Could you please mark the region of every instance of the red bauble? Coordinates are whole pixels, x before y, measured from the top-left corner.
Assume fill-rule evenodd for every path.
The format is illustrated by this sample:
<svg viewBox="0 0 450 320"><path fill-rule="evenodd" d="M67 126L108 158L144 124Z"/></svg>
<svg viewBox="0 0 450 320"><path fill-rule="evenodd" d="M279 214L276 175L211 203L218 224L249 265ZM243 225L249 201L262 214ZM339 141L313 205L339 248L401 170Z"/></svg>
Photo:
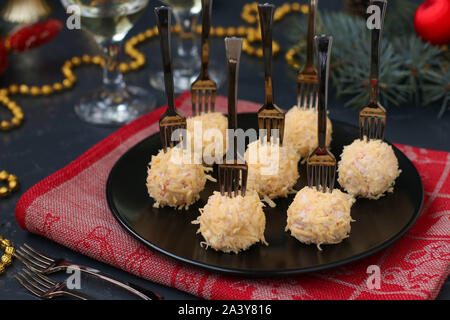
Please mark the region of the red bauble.
<svg viewBox="0 0 450 320"><path fill-rule="evenodd" d="M430 42L431 44L438 45L446 44L450 42L450 0L426 0L423 4L418 7L414 17L414 24L417 34L426 42Z"/></svg>
<svg viewBox="0 0 450 320"><path fill-rule="evenodd" d="M6 70L8 65L7 52L2 38L0 35L0 75L4 73Z"/></svg>

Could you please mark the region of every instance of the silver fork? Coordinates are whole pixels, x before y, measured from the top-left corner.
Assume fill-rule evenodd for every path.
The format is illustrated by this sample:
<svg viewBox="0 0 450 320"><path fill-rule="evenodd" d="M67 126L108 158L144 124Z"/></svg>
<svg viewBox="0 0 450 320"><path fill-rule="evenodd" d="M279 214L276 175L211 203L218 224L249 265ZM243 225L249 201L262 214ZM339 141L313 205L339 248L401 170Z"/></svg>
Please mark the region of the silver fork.
<svg viewBox="0 0 450 320"><path fill-rule="evenodd" d="M23 268L23 273L19 272L15 277L19 282L23 286L30 292L36 296L42 299L50 299L59 296L67 296L81 300L92 300L94 299L82 293L75 293L66 289L66 283L59 283L47 277L37 273L33 273Z"/></svg>
<svg viewBox="0 0 450 320"><path fill-rule="evenodd" d="M319 84L318 107L318 146L314 152L307 158L307 170L308 186L315 187L319 191L325 192L329 191L332 192L334 187L336 171L336 160L334 156L328 149L326 145L327 110L327 100L328 78L330 55L332 40L331 36L320 35L315 37L315 41L317 54L317 59L319 67Z"/></svg>
<svg viewBox="0 0 450 320"><path fill-rule="evenodd" d="M174 147L174 142L171 137L177 129L186 129L186 118L177 111L175 107L174 92L173 69L172 62L170 38L171 20L171 8L162 6L155 8L155 12L160 39L160 43L164 74L165 90L167 98L167 111L162 116L159 121L161 140L165 152L168 147Z"/></svg>
<svg viewBox="0 0 450 320"><path fill-rule="evenodd" d="M314 32L315 22L315 12L317 8L317 4L318 0L309 0L308 28L307 33L307 55L305 64L303 68L299 73L297 79L297 106L308 109L311 108L317 108L318 100L317 96L318 94L318 77L316 68L314 67L313 54L313 48L314 44L313 40L315 31Z"/></svg>
<svg viewBox="0 0 450 320"><path fill-rule="evenodd" d="M265 132L267 142L271 143L272 130L276 135L274 141L278 138L281 146L283 141L285 118L285 113L274 103L273 94L272 71L272 40L273 18L275 8L273 4L259 4L258 9L260 20L261 33L263 45L264 64L265 76L265 95L266 93L265 104L258 110L258 123L260 132Z"/></svg>
<svg viewBox="0 0 450 320"><path fill-rule="evenodd" d="M223 196L226 190L228 197L237 196L240 190L242 196L245 196L247 183L248 167L244 159L238 160L237 147L237 141L236 136L233 131L237 130L237 83L239 71L239 65L242 43L242 39L233 37L231 38L225 38L226 53L227 59L228 102L228 138L231 144L232 142L233 148L229 148L229 152L233 152L233 159L226 158L224 163L219 165L219 181L220 191Z"/></svg>
<svg viewBox="0 0 450 320"><path fill-rule="evenodd" d="M204 112L214 112L215 106L216 91L217 87L215 81L211 79L208 70L210 46L209 38L210 32L211 16L212 0L202 0L202 25L201 48L201 69L200 74L191 86L191 93L193 116L199 115Z"/></svg>
<svg viewBox="0 0 450 320"><path fill-rule="evenodd" d="M112 278L112 277L94 269L79 265L73 264L63 259L58 259L44 254L34 249L25 243L14 251L14 256L32 271L39 274L50 274L61 271L66 271L69 267L76 268L82 272L98 278L115 285L145 300L158 300L162 299L162 296L158 294L134 284L124 281Z"/></svg>
<svg viewBox="0 0 450 320"><path fill-rule="evenodd" d="M371 32L371 56L370 79L369 85L370 89L369 101L367 105L361 109L359 115L360 139L363 140L365 136L367 140L374 139L384 139L384 135L386 122L386 109L378 102L379 76L379 62L381 42L381 35L383 27L385 13L387 4L387 0L371 0L369 5L375 5L379 7L381 13L380 22L380 29L373 28Z"/></svg>

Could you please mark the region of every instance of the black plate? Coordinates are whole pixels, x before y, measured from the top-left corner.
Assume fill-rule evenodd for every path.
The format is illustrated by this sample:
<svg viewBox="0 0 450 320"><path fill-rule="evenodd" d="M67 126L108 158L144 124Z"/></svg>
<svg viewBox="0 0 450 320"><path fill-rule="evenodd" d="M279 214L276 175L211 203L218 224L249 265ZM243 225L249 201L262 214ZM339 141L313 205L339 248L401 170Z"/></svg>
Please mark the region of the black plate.
<svg viewBox="0 0 450 320"><path fill-rule="evenodd" d="M323 251L318 251L315 245L304 245L284 231L286 224L286 212L295 195L288 198L275 200L276 208L265 207L266 221L265 237L270 246L256 244L246 251L237 254L227 254L200 247L201 235L196 233L198 226L190 224L199 214L198 209L205 205L210 194L219 187L216 183L207 182L205 189L201 194L201 199L187 211L180 211L170 208L152 208L153 200L148 196L146 188L147 167L152 155L156 154L161 147L159 134L155 134L139 143L122 156L111 171L107 184L107 199L112 212L121 225L137 238L154 249L178 260L216 271L242 275L263 276L286 275L320 270L345 264L370 255L388 246L398 239L413 225L421 211L424 193L421 179L415 167L403 153L394 147L402 172L396 183L395 192L377 200L358 199L352 208L352 217L357 221L352 224L350 237L338 245L322 245ZM340 155L344 145L350 144L358 134L357 128L334 120L332 150L335 155ZM257 127L256 114L239 114L238 119L239 126L244 129ZM305 165L300 165L301 178L296 187L297 191L305 185Z"/></svg>

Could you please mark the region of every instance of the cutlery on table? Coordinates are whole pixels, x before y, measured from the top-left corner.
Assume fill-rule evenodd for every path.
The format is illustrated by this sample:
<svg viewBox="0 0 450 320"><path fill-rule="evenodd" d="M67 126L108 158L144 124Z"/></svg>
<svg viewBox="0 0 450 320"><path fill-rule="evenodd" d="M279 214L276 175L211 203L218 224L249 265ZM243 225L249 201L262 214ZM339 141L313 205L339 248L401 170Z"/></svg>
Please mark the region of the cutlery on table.
<svg viewBox="0 0 450 320"><path fill-rule="evenodd" d="M380 28L373 28L371 32L371 53L369 90L369 101L367 105L361 109L359 116L360 138L362 141L366 136L367 140L374 139L384 139L384 135L386 122L386 109L378 102L379 76L379 62L381 42L381 36L384 22L384 18L386 10L387 2L386 0L371 0L369 5L375 5L379 7L381 13L380 20Z"/></svg>
<svg viewBox="0 0 450 320"><path fill-rule="evenodd" d="M155 8L155 11L160 40L161 52L163 65L165 88L167 99L167 111L162 116L159 121L161 140L165 152L168 147L173 147L174 145L172 138L173 133L178 129L186 129L186 118L175 109L174 94L174 89L173 70L170 39L171 33L170 34L171 24L171 9L168 7L163 6Z"/></svg>
<svg viewBox="0 0 450 320"><path fill-rule="evenodd" d="M223 196L226 192L229 197L237 196L240 190L241 196L245 196L247 184L248 167L244 159L238 160L237 147L237 140L235 135L229 130L228 139L233 138L233 159L224 159L224 163L219 164L219 179L220 191ZM242 44L242 39L233 37L231 38L225 38L225 42L227 62L228 101L228 128L235 131L237 128L237 85L239 70L239 66Z"/></svg>
<svg viewBox="0 0 450 320"><path fill-rule="evenodd" d="M34 249L25 243L14 251L14 256L33 272L41 275L46 274L50 274L61 271L65 271L69 268L76 268L82 272L98 278L122 288L135 295L145 300L159 300L163 298L162 296L151 291L129 282L116 279L97 270L83 266L74 264L63 259L54 258L44 254Z"/></svg>
<svg viewBox="0 0 450 320"><path fill-rule="evenodd" d="M315 33L314 29L315 27L315 14L317 7L318 0L309 0L307 40L307 49L306 62L303 68L299 73L297 79L297 106L303 108L308 109L317 107L318 83L318 78L317 71L314 65L313 56L313 48L314 44L313 40Z"/></svg>
<svg viewBox="0 0 450 320"><path fill-rule="evenodd" d="M272 33L273 25L274 5L270 4L259 4L258 8L260 20L261 31L264 61L265 81L265 103L262 108L258 111L258 116L259 130L264 129L267 140L270 144L272 130L277 130L280 146L283 142L284 130L285 115L284 111L274 104L273 93L272 70Z"/></svg>
<svg viewBox="0 0 450 320"><path fill-rule="evenodd" d="M319 87L318 94L318 146L312 154L307 158L307 178L309 187L316 187L318 191L326 192L328 191L332 192L334 188L336 171L336 160L334 156L329 150L326 145L327 109L328 85L329 64L332 41L332 36L321 35L315 37L315 42L317 55Z"/></svg>
<svg viewBox="0 0 450 320"><path fill-rule="evenodd" d="M25 288L34 295L42 299L50 299L59 296L66 296L74 298L81 300L92 300L94 299L82 293L78 292L76 293L72 291L66 290L66 284L63 282L59 283L43 275L38 273L34 273L24 268L22 269L23 273L19 272L15 277L19 282Z"/></svg>
<svg viewBox="0 0 450 320"><path fill-rule="evenodd" d="M191 95L193 116L208 112L214 112L216 92L217 86L214 80L211 79L208 69L210 48L209 36L210 36L212 0L202 0L202 24L201 47L201 70L198 77L191 86Z"/></svg>

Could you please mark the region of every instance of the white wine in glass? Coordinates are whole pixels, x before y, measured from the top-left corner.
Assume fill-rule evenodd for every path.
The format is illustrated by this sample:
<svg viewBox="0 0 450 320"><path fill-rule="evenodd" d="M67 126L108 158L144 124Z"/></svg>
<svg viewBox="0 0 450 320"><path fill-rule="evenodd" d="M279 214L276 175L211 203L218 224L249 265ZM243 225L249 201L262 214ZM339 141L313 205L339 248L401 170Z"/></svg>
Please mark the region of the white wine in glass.
<svg viewBox="0 0 450 320"><path fill-rule="evenodd" d="M84 120L91 123L102 125L123 125L152 110L155 106L155 99L145 90L138 87L126 85L121 74L118 70L121 43L128 32L134 25L147 5L149 0L61 0L62 4L67 8L74 6L78 7L71 12L78 13L82 30L88 31L103 49L105 62L103 80L103 86L82 99L75 107L76 113Z"/></svg>

